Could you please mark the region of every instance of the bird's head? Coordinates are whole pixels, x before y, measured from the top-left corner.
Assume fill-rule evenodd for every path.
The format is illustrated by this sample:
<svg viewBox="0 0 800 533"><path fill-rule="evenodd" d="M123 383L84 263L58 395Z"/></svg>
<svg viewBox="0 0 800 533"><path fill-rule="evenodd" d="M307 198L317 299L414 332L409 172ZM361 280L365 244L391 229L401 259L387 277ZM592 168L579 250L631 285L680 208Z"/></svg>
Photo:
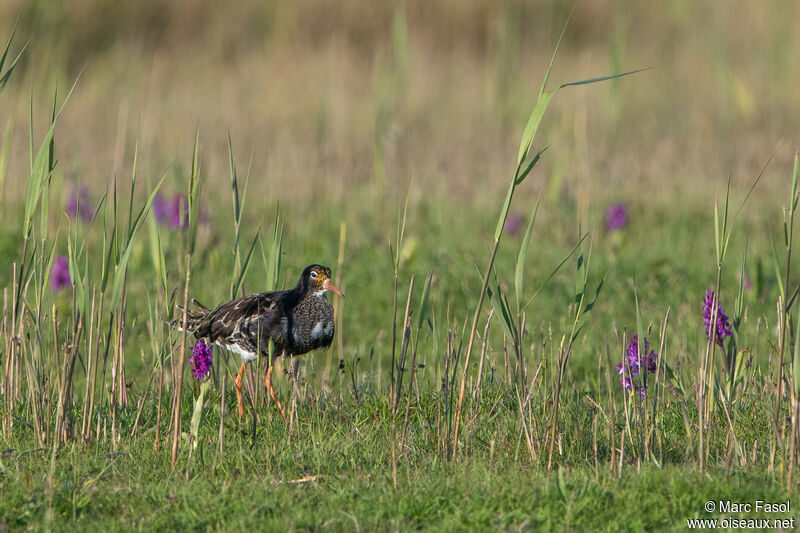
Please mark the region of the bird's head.
<svg viewBox="0 0 800 533"><path fill-rule="evenodd" d="M306 286L315 294L323 295L328 290L332 291L340 296L344 297L343 293L331 282L331 270L327 267L319 265L309 265L304 271L301 277L301 282L305 282Z"/></svg>

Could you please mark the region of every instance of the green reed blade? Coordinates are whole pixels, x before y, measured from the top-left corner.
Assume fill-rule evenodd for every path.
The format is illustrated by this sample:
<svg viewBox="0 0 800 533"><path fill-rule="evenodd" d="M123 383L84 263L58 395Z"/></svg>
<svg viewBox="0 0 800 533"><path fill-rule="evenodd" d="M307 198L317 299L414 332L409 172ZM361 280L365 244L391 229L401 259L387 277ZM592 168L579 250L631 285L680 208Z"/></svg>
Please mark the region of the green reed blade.
<svg viewBox="0 0 800 533"><path fill-rule="evenodd" d="M749 241L749 228L745 234L745 238L741 266L736 304L736 310L733 322L734 330L737 331L744 312L744 279L746 271L747 256Z"/></svg>
<svg viewBox="0 0 800 533"><path fill-rule="evenodd" d="M254 238L247 254L242 265L241 270L236 278L233 286L232 293L234 295L238 294L239 289L248 269L249 263L254 249L259 239L261 229L259 228Z"/></svg>
<svg viewBox="0 0 800 533"><path fill-rule="evenodd" d="M33 148L34 144L33 137L33 114L32 91L31 92L30 119L31 128L29 137L31 160L31 177L25 203L25 226L24 235L30 236L31 224L34 211L40 200L44 181L52 170L52 145L56 124L78 82L79 74L58 111L53 115L50 127L34 157Z"/></svg>
<svg viewBox="0 0 800 533"><path fill-rule="evenodd" d="M70 279L75 286L76 294L76 300L80 314L85 317L86 296L85 283L85 278L81 276L81 271L79 261L78 263L79 258L74 249L72 236L68 231L68 255Z"/></svg>
<svg viewBox="0 0 800 533"><path fill-rule="evenodd" d="M115 268L114 276L114 280L112 288L111 309L116 309L119 304L121 297L121 292L127 269L128 264L135 242L138 231L142 224L144 217L150 209L155 196L163 183L165 177L163 177L151 192L147 200L136 217L131 229L131 233L118 262Z"/></svg>
<svg viewBox="0 0 800 533"><path fill-rule="evenodd" d="M539 207L542 194L541 188L537 198L536 203L520 247L515 268L515 290L517 314L521 315L521 306L524 283L524 269L528 247L533 227Z"/></svg>
<svg viewBox="0 0 800 533"><path fill-rule="evenodd" d="M617 74L592 78L563 84L558 88L562 88L570 86L576 86L590 84L605 81L611 80L631 75L649 70L649 68L644 68L640 69L635 70Z"/></svg>
<svg viewBox="0 0 800 533"><path fill-rule="evenodd" d="M430 289L434 272L434 268L432 266L426 279L421 298L419 308L417 319L417 333L421 328L427 315L429 299Z"/></svg>
<svg viewBox="0 0 800 533"><path fill-rule="evenodd" d="M199 130L196 130L192 159L191 173L190 177L188 198L189 212L189 220L188 249L189 253L193 256L196 244L199 221L199 213L201 186L199 178Z"/></svg>
<svg viewBox="0 0 800 533"><path fill-rule="evenodd" d="M131 173L130 194L129 198L128 221L128 239L130 239L133 225L133 208L135 192L137 162L138 158L138 139L134 147L134 154Z"/></svg>
<svg viewBox="0 0 800 533"><path fill-rule="evenodd" d="M55 166L55 135L52 135L48 144L47 161L47 175L42 181L40 196L40 237L45 238L47 234L47 230L49 217L49 197L50 185L52 181L53 170ZM58 89L54 91L51 115L51 124L55 123L57 104L57 99Z"/></svg>
<svg viewBox="0 0 800 533"><path fill-rule="evenodd" d="M598 299L601 292L610 269L602 276L600 281L595 290L594 298L584 306L583 313L587 313L591 311Z"/></svg>
<svg viewBox="0 0 800 533"><path fill-rule="evenodd" d="M155 216L147 217L149 220L149 240L151 257L156 276L161 286L162 292L165 296L168 294L167 283L167 274L164 250L161 236ZM168 314L172 311L169 307L164 311Z"/></svg>
<svg viewBox="0 0 800 533"><path fill-rule="evenodd" d="M19 14L13 26L10 35L2 54L0 57L0 93L2 93L22 55L28 46L29 42L26 43L11 63L5 73L2 73L3 68L7 59L10 49L17 27L19 20Z"/></svg>
<svg viewBox="0 0 800 533"><path fill-rule="evenodd" d="M528 300L522 308L523 312L532 303L540 292L578 249L589 234L585 233L578 242L557 266L549 274L544 281Z"/></svg>
<svg viewBox="0 0 800 533"><path fill-rule="evenodd" d="M770 236L771 238L773 265L775 269L776 279L778 286L780 295L785 305L786 299L786 294L784 284L783 275L781 271L780 262L775 244L775 240L770 227Z"/></svg>
<svg viewBox="0 0 800 533"><path fill-rule="evenodd" d="M556 90L543 92L539 97L529 117L522 135L521 143L518 152L518 167L521 167L527 157L531 144L541 122L543 116Z"/></svg>
<svg viewBox="0 0 800 533"><path fill-rule="evenodd" d="M792 368L792 378L795 398L797 398L800 393L800 319L796 319L796 329L794 339L794 346Z"/></svg>
<svg viewBox="0 0 800 533"><path fill-rule="evenodd" d="M487 292L494 308L499 311L500 317L500 323L508 339L515 345L517 341L517 328L516 323L512 317L510 311L507 301L498 282L496 272L493 271L493 282L492 286L487 287Z"/></svg>

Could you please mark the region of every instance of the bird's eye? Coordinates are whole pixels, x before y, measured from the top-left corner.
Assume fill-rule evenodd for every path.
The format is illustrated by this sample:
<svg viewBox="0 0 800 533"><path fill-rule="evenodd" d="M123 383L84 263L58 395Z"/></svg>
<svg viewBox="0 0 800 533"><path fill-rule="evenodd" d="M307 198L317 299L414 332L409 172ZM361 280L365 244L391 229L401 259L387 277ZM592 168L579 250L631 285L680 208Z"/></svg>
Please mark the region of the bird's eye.
<svg viewBox="0 0 800 533"><path fill-rule="evenodd" d="M318 275L316 271L312 271L310 274L311 278L317 278Z"/></svg>

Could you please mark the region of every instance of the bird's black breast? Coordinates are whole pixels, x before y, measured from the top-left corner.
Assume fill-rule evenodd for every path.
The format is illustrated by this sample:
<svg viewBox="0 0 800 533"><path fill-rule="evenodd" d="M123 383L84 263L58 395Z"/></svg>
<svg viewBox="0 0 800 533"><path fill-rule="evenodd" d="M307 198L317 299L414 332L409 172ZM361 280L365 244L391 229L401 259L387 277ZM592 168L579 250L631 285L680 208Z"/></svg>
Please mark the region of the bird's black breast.
<svg viewBox="0 0 800 533"><path fill-rule="evenodd" d="M330 346L334 336L334 316L333 307L324 295L316 295L312 294L298 302L291 313L290 328L290 342L287 350L293 355L300 355L315 349Z"/></svg>

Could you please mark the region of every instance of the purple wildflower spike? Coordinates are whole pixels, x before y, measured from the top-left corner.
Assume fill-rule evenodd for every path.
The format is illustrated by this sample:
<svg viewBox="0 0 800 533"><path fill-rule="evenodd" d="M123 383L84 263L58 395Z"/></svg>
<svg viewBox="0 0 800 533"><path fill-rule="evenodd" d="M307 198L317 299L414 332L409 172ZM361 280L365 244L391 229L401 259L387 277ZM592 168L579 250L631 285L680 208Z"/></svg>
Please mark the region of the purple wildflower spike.
<svg viewBox="0 0 800 533"><path fill-rule="evenodd" d="M627 206L623 204L619 203L618 204L614 204L608 207L605 212L605 217L606 227L608 231L616 231L622 229L627 226L629 215Z"/></svg>
<svg viewBox="0 0 800 533"><path fill-rule="evenodd" d="M513 212L508 214L503 226L503 232L512 236L513 236L519 233L522 227L524 220L524 218L522 214L518 212Z"/></svg>
<svg viewBox="0 0 800 533"><path fill-rule="evenodd" d="M78 216L85 222L90 222L94 214L94 208L91 203L89 196L89 188L81 185L77 191L73 190L70 195L70 197L66 207L66 213L72 220Z"/></svg>
<svg viewBox="0 0 800 533"><path fill-rule="evenodd" d="M640 353L637 334L632 334L630 342L627 347L624 360L614 367L622 377L620 385L627 390L632 390L638 393L641 397L645 396L646 385L644 383L644 379L639 375L646 372L655 373L657 369L657 362L658 354L649 348L649 343L646 337L643 340Z"/></svg>
<svg viewBox="0 0 800 533"><path fill-rule="evenodd" d="M57 256L52 265L50 275L51 286L53 291L57 291L72 284L69 272L69 262L67 257L63 256Z"/></svg>
<svg viewBox="0 0 800 533"><path fill-rule="evenodd" d="M187 229L189 226L189 210L188 199L179 193L172 194L171 199L166 197L159 191L154 197L152 206L153 214L158 225L168 225L174 229ZM201 205L198 211L198 221L201 225L207 223L209 219L208 215L202 205Z"/></svg>
<svg viewBox="0 0 800 533"><path fill-rule="evenodd" d="M157 192L153 199L152 208L153 214L157 223L161 225L168 223L170 217L168 201L164 197L161 192Z"/></svg>
<svg viewBox="0 0 800 533"><path fill-rule="evenodd" d="M169 205L170 221L170 226L176 229L181 228L188 228L189 223L188 200L178 193L176 193Z"/></svg>
<svg viewBox="0 0 800 533"><path fill-rule="evenodd" d="M713 328L716 332L714 336L715 343L723 348L723 342L726 337L731 337L733 333L730 325L728 316L725 313L723 308L717 300L716 305L716 326ZM703 304L703 317L705 325L705 330L708 341L712 339L712 318L714 305L715 295L714 291L707 290Z"/></svg>
<svg viewBox="0 0 800 533"><path fill-rule="evenodd" d="M213 359L212 347L206 343L204 339L199 339L191 349L192 354L189 359L190 367L194 376L197 381L203 380L209 373Z"/></svg>

